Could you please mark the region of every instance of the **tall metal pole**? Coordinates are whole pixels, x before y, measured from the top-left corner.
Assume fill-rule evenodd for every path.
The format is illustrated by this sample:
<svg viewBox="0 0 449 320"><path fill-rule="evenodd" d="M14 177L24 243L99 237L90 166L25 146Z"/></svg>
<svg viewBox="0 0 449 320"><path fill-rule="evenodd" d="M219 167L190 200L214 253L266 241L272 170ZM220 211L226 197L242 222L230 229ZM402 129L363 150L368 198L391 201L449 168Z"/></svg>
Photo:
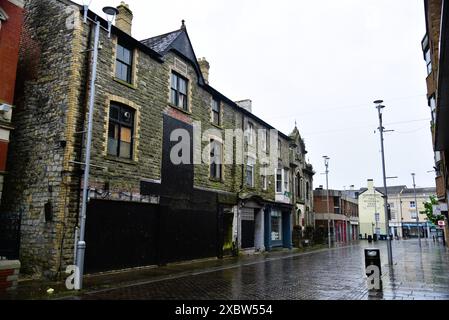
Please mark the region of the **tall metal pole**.
<svg viewBox="0 0 449 320"><path fill-rule="evenodd" d="M384 141L383 134L384 130L382 120L382 109L386 107L380 104L384 103L382 100L378 100L373 103L377 104L376 108L378 109L379 123L380 139L381 143L382 163L383 176L384 192L384 204L385 220L385 224L387 235L387 240L388 262L391 267L393 264L392 251L390 235L389 230L388 204L387 186L386 179L385 161L384 152Z"/></svg>
<svg viewBox="0 0 449 320"><path fill-rule="evenodd" d="M415 173L412 173L413 182L414 194L415 203L416 217L417 230L418 234L419 245L421 248L421 239L420 232L419 219L419 215L417 199L416 192L415 177Z"/></svg>
<svg viewBox="0 0 449 320"><path fill-rule="evenodd" d="M89 112L86 145L85 168L84 173L83 190L82 205L80 217L80 237L77 246L77 257L76 262L79 275L75 284L75 289L79 290L82 289L82 283L84 268L84 260L86 244L84 240L85 238L86 211L89 198L89 180L91 156L92 136L93 118L95 98L95 84L97 73L98 50L99 46L100 27L100 21L96 21L95 34L93 53L93 59L92 72L90 84L89 107Z"/></svg>
<svg viewBox="0 0 449 320"><path fill-rule="evenodd" d="M329 157L325 156L324 157L325 165L326 169L325 174L326 172L326 182L327 200L327 207L328 225L328 243L330 249L331 247L331 240L330 221L330 217L329 198L328 177L329 169L328 171L329 161Z"/></svg>

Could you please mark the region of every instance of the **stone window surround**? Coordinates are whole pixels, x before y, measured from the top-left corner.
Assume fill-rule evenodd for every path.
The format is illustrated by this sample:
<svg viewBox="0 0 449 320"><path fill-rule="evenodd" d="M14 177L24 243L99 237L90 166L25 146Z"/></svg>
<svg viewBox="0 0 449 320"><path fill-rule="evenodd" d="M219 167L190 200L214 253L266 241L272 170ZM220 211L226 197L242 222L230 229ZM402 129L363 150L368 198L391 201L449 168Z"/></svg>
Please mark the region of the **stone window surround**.
<svg viewBox="0 0 449 320"><path fill-rule="evenodd" d="M210 121L212 125L218 128L222 129L223 127L224 105L220 99L213 96L211 96L210 99ZM214 113L212 109L212 108L214 100L218 102L219 108L219 123L218 125L214 123L214 117L213 119Z"/></svg>
<svg viewBox="0 0 449 320"><path fill-rule="evenodd" d="M257 187L256 183L257 171L257 157L254 153L250 152L247 152L245 156L246 158L244 169L245 171L245 181L244 181L246 188L251 189L256 189ZM253 170L252 175L252 185L248 185L247 182L247 168L249 164L250 166L250 158L251 160Z"/></svg>
<svg viewBox="0 0 449 320"><path fill-rule="evenodd" d="M248 119L245 119L245 128L244 132L248 146L256 146L256 144L257 138L255 134L256 130L256 127L254 122Z"/></svg>
<svg viewBox="0 0 449 320"><path fill-rule="evenodd" d="M134 109L135 115L133 133L133 139L134 143L132 147L132 157L130 161L138 162L139 158L138 149L140 141L140 119L141 107L132 101L118 96L112 95L108 95L105 102L105 113L103 139L103 157L114 158L112 155L108 155L107 148L109 122L110 105L115 102L122 104L132 109ZM117 160L121 160L119 157Z"/></svg>
<svg viewBox="0 0 449 320"><path fill-rule="evenodd" d="M269 185L268 178L268 165L261 163L260 171L261 181L262 191L267 191L268 189L268 183Z"/></svg>
<svg viewBox="0 0 449 320"><path fill-rule="evenodd" d="M210 152L211 141L212 140L214 140L220 143L222 147L221 154L221 158L222 163L221 170L221 179L219 179L215 178L210 175L210 153L209 151L208 154L209 163L208 168L208 176L209 180L220 182L225 182L225 170L224 158L225 154L224 149L225 146L222 138L216 135L210 134L207 141L209 146L209 150Z"/></svg>
<svg viewBox="0 0 449 320"><path fill-rule="evenodd" d="M129 87L133 89L137 89L138 85L138 79L137 75L138 73L139 53L138 49L134 48L135 49L131 49L131 51L133 55L132 60L131 83L128 83L124 81L117 78L116 75L116 65L117 53L118 37L114 35L111 41L112 43L112 62L111 75L114 81L123 85Z"/></svg>
<svg viewBox="0 0 449 320"><path fill-rule="evenodd" d="M171 107L184 113L190 115L192 114L193 88L193 82L191 77L180 70L175 65L176 58L177 60L185 63L185 61L177 56L170 62L169 71L167 77L167 104ZM179 107L172 104L171 101L171 76L173 73L178 74L184 77L187 81L187 104L188 110L185 110Z"/></svg>

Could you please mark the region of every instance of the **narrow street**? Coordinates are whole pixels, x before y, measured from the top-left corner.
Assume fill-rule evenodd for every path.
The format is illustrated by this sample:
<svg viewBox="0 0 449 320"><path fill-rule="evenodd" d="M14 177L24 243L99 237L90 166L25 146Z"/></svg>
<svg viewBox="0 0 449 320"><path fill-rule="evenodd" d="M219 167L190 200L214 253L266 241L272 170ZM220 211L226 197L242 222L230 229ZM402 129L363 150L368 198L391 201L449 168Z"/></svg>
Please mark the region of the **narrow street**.
<svg viewBox="0 0 449 320"><path fill-rule="evenodd" d="M369 244L365 241L350 246L307 253L289 254L261 259L248 260L244 265L223 266L223 268L205 269L189 275L180 275L171 279L148 281L115 288L86 293L77 299L128 299L173 300L183 299L194 300L230 300L234 299L251 300L363 300L371 299L402 300L449 300L449 250L441 243L423 240L421 250L417 240L393 241L394 268L390 270L387 265L386 242ZM383 292L379 295L370 295L367 289L364 271L364 260L363 249L367 247L376 247L381 248Z"/></svg>

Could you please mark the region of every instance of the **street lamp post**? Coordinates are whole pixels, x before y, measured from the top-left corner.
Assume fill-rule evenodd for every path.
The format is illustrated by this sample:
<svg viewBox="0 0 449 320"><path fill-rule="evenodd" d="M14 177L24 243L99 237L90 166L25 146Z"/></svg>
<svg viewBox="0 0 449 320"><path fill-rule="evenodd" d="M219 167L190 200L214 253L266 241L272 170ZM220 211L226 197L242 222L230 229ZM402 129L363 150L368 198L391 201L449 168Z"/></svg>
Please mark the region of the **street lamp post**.
<svg viewBox="0 0 449 320"><path fill-rule="evenodd" d="M418 205L417 201L416 192L415 177L415 173L412 173L413 182L414 194L415 203L416 219L417 229L418 235L419 245L421 248L421 238L420 233L419 216Z"/></svg>
<svg viewBox="0 0 449 320"><path fill-rule="evenodd" d="M381 144L382 164L383 177L384 191L384 204L385 220L385 224L387 240L388 262L391 267L393 264L392 251L390 235L389 230L388 204L388 199L386 179L385 159L384 152L384 139L383 137L384 129L382 121L382 109L386 107L382 105L383 101L381 100L377 100L373 102L375 103L378 111L379 122L380 140Z"/></svg>
<svg viewBox="0 0 449 320"><path fill-rule="evenodd" d="M96 83L99 45L100 30L102 27L99 20L96 21L89 19L87 15L88 8L85 4L84 9L84 14L85 22L90 21L95 24L95 30L92 65L92 72L90 82L89 105L89 112L87 128L85 166L83 184L82 203L80 217L80 232L77 244L76 257L77 275L75 283L75 289L78 290L82 289L82 283L84 271L84 261L86 244L85 239L86 212L89 199L89 182L92 141L93 117L95 100L96 88L95 81ZM109 25L107 30L110 37L111 28L111 24L118 12L117 8L110 7L106 7L102 10L107 16L108 23Z"/></svg>
<svg viewBox="0 0 449 320"><path fill-rule="evenodd" d="M329 161L330 158L327 156L323 156L326 170L325 172L326 176L326 183L327 199L327 203L328 229L328 244L330 249L331 247L331 240L330 221L330 217L329 198L328 177L329 169L328 171Z"/></svg>

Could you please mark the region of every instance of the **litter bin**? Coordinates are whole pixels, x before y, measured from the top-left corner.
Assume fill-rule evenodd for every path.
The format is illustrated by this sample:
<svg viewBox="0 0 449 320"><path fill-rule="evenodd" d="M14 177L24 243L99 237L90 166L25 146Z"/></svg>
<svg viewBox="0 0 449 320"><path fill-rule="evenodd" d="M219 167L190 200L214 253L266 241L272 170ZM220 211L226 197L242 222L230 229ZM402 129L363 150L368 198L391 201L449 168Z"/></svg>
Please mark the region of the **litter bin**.
<svg viewBox="0 0 449 320"><path fill-rule="evenodd" d="M372 236L370 235L368 235L368 239L367 237L369 243L373 242L372 241Z"/></svg>
<svg viewBox="0 0 449 320"><path fill-rule="evenodd" d="M367 248L364 250L365 256L365 268L366 268L370 265L374 265L378 267L379 269L380 275L382 274L381 269L380 250L375 248Z"/></svg>
<svg viewBox="0 0 449 320"><path fill-rule="evenodd" d="M374 234L373 237L373 241L375 241L375 243L378 239L378 238L377 234Z"/></svg>

